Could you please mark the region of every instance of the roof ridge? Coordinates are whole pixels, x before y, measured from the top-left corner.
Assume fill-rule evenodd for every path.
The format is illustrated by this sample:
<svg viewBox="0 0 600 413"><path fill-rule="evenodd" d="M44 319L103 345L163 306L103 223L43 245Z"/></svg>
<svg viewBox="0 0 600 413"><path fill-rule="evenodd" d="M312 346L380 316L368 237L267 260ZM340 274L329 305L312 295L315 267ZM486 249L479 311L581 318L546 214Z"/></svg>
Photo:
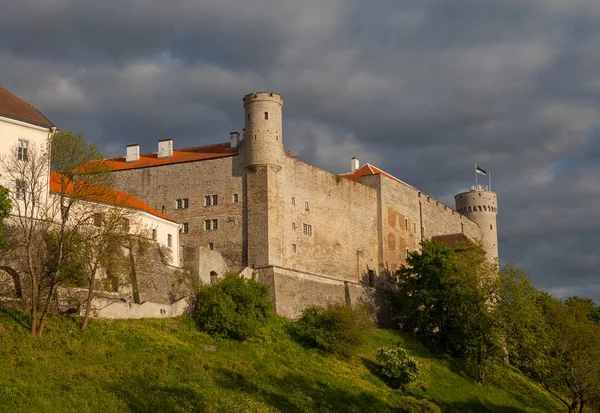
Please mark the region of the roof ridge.
<svg viewBox="0 0 600 413"><path fill-rule="evenodd" d="M22 99L2 86L0 86L0 90L6 93L18 101L24 104L39 114L50 126L50 127L54 127L53 123L40 111L28 102ZM8 117L14 119L26 122L27 123L38 125L43 125L38 122L15 116L14 116L0 112L0 115Z"/></svg>
<svg viewBox="0 0 600 413"><path fill-rule="evenodd" d="M173 152L183 151L187 151L192 149L205 148L222 145L229 144L228 142L221 142L223 143L205 145L201 146L188 147L186 148L173 149ZM105 161L110 160L124 158L127 156L125 155L119 155L121 156L117 156L109 158L106 158L100 159ZM151 152L140 154L140 157L143 156L153 155L158 154L158 151L154 151L156 152Z"/></svg>

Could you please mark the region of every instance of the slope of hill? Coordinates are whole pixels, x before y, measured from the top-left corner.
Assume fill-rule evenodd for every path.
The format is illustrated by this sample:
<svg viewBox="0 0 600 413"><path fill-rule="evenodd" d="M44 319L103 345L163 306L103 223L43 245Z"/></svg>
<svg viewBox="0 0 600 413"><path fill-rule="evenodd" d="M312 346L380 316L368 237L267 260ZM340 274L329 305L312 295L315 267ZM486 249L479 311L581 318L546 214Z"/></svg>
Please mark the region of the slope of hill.
<svg viewBox="0 0 600 413"><path fill-rule="evenodd" d="M510 368L497 372L486 387L477 386L451 359L433 357L417 344L414 351L411 338L395 331L377 329L356 357L347 361L298 345L288 334L290 321L278 319L262 331L259 337L243 343L213 338L197 331L190 318L156 320L94 321L87 332L79 331L79 318L53 317L49 320L45 337L40 339L28 336L26 314L0 309L0 412L211 412L541 412L560 412L566 410L538 386ZM392 346L399 343L412 351L424 366L420 383L403 392L388 387L378 374L375 353L379 346Z"/></svg>

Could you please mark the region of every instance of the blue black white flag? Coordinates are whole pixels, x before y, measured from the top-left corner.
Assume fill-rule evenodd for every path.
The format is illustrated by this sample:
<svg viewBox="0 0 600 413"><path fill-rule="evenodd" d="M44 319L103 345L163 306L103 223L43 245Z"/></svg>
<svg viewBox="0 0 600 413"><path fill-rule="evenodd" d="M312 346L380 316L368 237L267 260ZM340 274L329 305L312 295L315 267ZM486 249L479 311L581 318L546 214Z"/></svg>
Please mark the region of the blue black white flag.
<svg viewBox="0 0 600 413"><path fill-rule="evenodd" d="M476 173L486 176L484 175L487 175L487 172L481 168L476 164L475 165Z"/></svg>

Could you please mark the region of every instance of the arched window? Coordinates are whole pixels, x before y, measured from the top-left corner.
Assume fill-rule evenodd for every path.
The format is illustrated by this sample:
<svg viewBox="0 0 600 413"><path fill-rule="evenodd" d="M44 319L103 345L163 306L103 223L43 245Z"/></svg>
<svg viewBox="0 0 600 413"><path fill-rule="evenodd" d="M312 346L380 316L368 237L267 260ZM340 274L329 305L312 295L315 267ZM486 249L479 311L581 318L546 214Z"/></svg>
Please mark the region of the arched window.
<svg viewBox="0 0 600 413"><path fill-rule="evenodd" d="M487 210L486 206L483 206L483 211L486 212L487 212Z"/></svg>
<svg viewBox="0 0 600 413"><path fill-rule="evenodd" d="M468 210L468 212L471 212L471 208L469 205Z"/></svg>
<svg viewBox="0 0 600 413"><path fill-rule="evenodd" d="M482 207L480 206L478 206L478 210L481 212L482 211Z"/></svg>
<svg viewBox="0 0 600 413"><path fill-rule="evenodd" d="M218 275L215 271L211 271L210 274L210 281L211 285L214 284L218 281Z"/></svg>

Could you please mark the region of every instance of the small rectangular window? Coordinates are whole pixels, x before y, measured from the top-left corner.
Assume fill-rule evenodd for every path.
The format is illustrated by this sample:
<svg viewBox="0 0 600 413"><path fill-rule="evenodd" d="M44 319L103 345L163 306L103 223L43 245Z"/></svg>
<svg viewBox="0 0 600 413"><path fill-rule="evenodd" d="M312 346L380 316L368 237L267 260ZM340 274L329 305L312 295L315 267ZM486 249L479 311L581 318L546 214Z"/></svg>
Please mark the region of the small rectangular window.
<svg viewBox="0 0 600 413"><path fill-rule="evenodd" d="M308 236L312 236L312 225L304 223L303 226L303 234Z"/></svg>
<svg viewBox="0 0 600 413"><path fill-rule="evenodd" d="M211 204L211 196L205 196L205 206L210 206Z"/></svg>
<svg viewBox="0 0 600 413"><path fill-rule="evenodd" d="M296 223L294 222L292 222L291 227L292 231L295 232L296 230Z"/></svg>
<svg viewBox="0 0 600 413"><path fill-rule="evenodd" d="M94 213L93 218L94 226L99 227L102 225L102 214L100 213Z"/></svg>
<svg viewBox="0 0 600 413"><path fill-rule="evenodd" d="M414 226L413 232L416 233L417 231L416 223L415 221Z"/></svg>
<svg viewBox="0 0 600 413"><path fill-rule="evenodd" d="M20 200L25 200L26 188L26 184L25 180L18 180L20 179L16 180L15 185L16 198Z"/></svg>
<svg viewBox="0 0 600 413"><path fill-rule="evenodd" d="M309 210L309 202L307 201L305 201L305 210Z"/></svg>
<svg viewBox="0 0 600 413"><path fill-rule="evenodd" d="M183 201L183 208L189 208L189 198L184 198Z"/></svg>
<svg viewBox="0 0 600 413"><path fill-rule="evenodd" d="M157 231L156 229L152 229L152 240L157 240Z"/></svg>
<svg viewBox="0 0 600 413"><path fill-rule="evenodd" d="M177 199L176 202L176 209L182 209L182 199Z"/></svg>
<svg viewBox="0 0 600 413"><path fill-rule="evenodd" d="M265 120L268 120L268 112L264 112L264 116Z"/></svg>
<svg viewBox="0 0 600 413"><path fill-rule="evenodd" d="M19 139L18 142L18 159L23 161L27 161L28 159L28 141L23 139Z"/></svg>
<svg viewBox="0 0 600 413"><path fill-rule="evenodd" d="M169 234L167 236L167 245L168 247L172 247L172 236L173 235Z"/></svg>
<svg viewBox="0 0 600 413"><path fill-rule="evenodd" d="M189 231L189 224L188 222L184 222L182 226L182 233L187 234Z"/></svg>
<svg viewBox="0 0 600 413"><path fill-rule="evenodd" d="M209 245L209 249L212 250L214 250L214 244L212 243L207 244Z"/></svg>
<svg viewBox="0 0 600 413"><path fill-rule="evenodd" d="M211 220L206 220L204 221L205 225L205 230L209 231L210 229L211 231Z"/></svg>
<svg viewBox="0 0 600 413"><path fill-rule="evenodd" d="M129 226L130 224L129 219L125 218L122 218L122 231L125 232L129 232Z"/></svg>
<svg viewBox="0 0 600 413"><path fill-rule="evenodd" d="M217 219L213 219L212 222L212 228L213 230L217 230L218 228L218 221Z"/></svg>
<svg viewBox="0 0 600 413"><path fill-rule="evenodd" d="M292 244L292 252L295 253L297 252L297 248L296 244Z"/></svg>
<svg viewBox="0 0 600 413"><path fill-rule="evenodd" d="M233 203L238 203L239 201L239 195L237 194L233 194Z"/></svg>
<svg viewBox="0 0 600 413"><path fill-rule="evenodd" d="M409 250L410 249L406 248L406 258L410 257L409 256Z"/></svg>
<svg viewBox="0 0 600 413"><path fill-rule="evenodd" d="M408 230L408 220L409 219L405 218L405 229Z"/></svg>
<svg viewBox="0 0 600 413"><path fill-rule="evenodd" d="M309 224L308 227L308 234L306 235L311 236L312 236L312 225Z"/></svg>
<svg viewBox="0 0 600 413"><path fill-rule="evenodd" d="M212 205L218 205L218 195L212 195Z"/></svg>
<svg viewBox="0 0 600 413"><path fill-rule="evenodd" d="M295 197L292 197L291 200L291 205L294 206L295 206Z"/></svg>

